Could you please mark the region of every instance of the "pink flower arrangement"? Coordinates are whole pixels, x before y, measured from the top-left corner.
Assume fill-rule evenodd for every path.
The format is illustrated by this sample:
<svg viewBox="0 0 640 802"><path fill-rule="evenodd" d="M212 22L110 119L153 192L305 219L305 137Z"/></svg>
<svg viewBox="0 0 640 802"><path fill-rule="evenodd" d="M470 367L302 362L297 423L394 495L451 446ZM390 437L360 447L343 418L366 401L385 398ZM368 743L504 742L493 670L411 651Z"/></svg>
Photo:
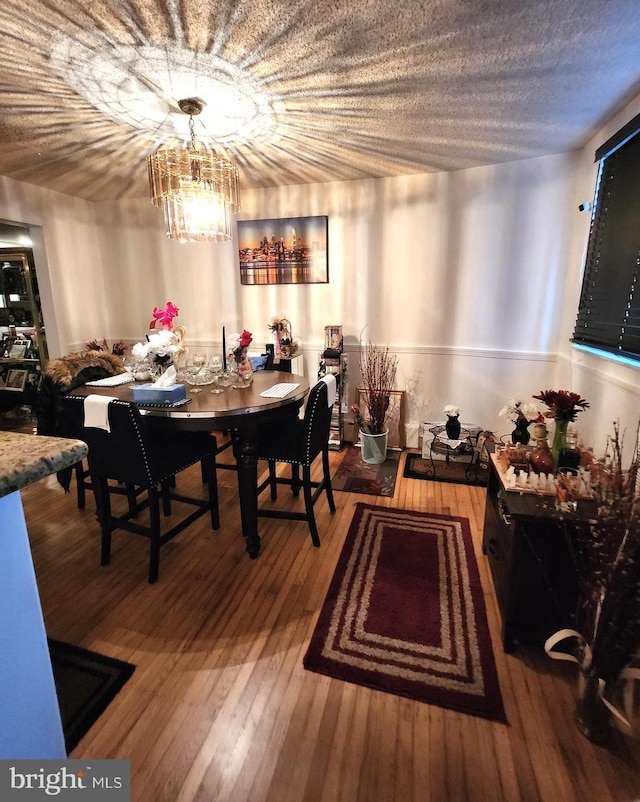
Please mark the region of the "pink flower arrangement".
<svg viewBox="0 0 640 802"><path fill-rule="evenodd" d="M171 330L173 325L173 320L179 313L179 309L172 302L168 301L163 308L155 307L153 311L153 320L149 323L149 328L153 329L156 327L156 323L159 322L163 330Z"/></svg>

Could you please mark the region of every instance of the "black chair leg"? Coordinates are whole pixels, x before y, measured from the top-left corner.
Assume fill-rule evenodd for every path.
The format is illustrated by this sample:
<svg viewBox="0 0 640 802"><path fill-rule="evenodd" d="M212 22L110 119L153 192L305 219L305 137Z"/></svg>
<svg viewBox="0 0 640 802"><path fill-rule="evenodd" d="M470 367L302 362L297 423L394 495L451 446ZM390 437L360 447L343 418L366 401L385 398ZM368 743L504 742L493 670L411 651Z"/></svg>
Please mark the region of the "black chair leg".
<svg viewBox="0 0 640 802"><path fill-rule="evenodd" d="M111 548L111 535L112 535L110 522L111 514L110 499L108 481L105 477L91 476L96 504L97 514L101 529L101 565L103 566L108 564L110 560Z"/></svg>
<svg viewBox="0 0 640 802"><path fill-rule="evenodd" d="M270 494L271 501L275 501L277 499L276 462L273 460L269 460L268 463L269 480Z"/></svg>
<svg viewBox="0 0 640 802"><path fill-rule="evenodd" d="M155 583L158 577L159 570L160 552L160 501L157 487L152 485L149 489L150 536L150 553L148 582L151 584Z"/></svg>
<svg viewBox="0 0 640 802"><path fill-rule="evenodd" d="M328 449L324 449L322 453L323 479L323 483L327 498L329 508L331 513L335 513L336 509L334 501L331 483L331 479L330 470Z"/></svg>
<svg viewBox="0 0 640 802"><path fill-rule="evenodd" d="M212 529L219 530L220 526L218 489L215 457L210 457L201 461L201 471L207 485Z"/></svg>
<svg viewBox="0 0 640 802"><path fill-rule="evenodd" d="M85 473L83 463L79 461L74 467L77 489L77 505L78 509L84 509L86 501L85 490Z"/></svg>
<svg viewBox="0 0 640 802"><path fill-rule="evenodd" d="M126 492L128 503L128 509L133 518L137 517L136 506L137 508L137 494L134 485L126 484Z"/></svg>
<svg viewBox="0 0 640 802"><path fill-rule="evenodd" d="M291 486L293 495L297 497L299 494L300 488L301 486L299 472L299 463L292 463L291 467L292 477Z"/></svg>
<svg viewBox="0 0 640 802"><path fill-rule="evenodd" d="M311 482L311 470L310 466L303 466L303 490L306 514L313 544L316 547L320 547L320 542L314 512L313 496Z"/></svg>
<svg viewBox="0 0 640 802"><path fill-rule="evenodd" d="M171 486L169 480L164 480L160 486L160 496L162 500L162 509L164 516L169 516L171 513L171 503L170 490Z"/></svg>

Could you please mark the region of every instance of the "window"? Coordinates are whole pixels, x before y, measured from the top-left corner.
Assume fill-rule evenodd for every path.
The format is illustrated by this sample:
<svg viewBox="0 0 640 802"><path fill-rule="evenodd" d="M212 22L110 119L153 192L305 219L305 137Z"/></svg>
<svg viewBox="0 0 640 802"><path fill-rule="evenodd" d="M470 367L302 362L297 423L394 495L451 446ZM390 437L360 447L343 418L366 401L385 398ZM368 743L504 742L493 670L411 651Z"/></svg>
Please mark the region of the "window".
<svg viewBox="0 0 640 802"><path fill-rule="evenodd" d="M640 114L596 151L596 159L599 163L595 205L592 216L585 270L573 342L607 351L640 362Z"/></svg>

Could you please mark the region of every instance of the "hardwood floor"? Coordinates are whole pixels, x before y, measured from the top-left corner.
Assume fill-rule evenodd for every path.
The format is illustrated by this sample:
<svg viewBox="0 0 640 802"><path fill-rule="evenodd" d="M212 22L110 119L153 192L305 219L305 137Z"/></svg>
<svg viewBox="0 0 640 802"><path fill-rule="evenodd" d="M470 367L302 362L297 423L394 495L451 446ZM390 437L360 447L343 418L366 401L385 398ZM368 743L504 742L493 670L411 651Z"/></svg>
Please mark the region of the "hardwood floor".
<svg viewBox="0 0 640 802"><path fill-rule="evenodd" d="M115 533L110 566L100 567L99 535L91 497L84 512L76 509L74 492L65 496L52 476L22 492L48 635L134 663L135 674L70 756L76 758L130 758L133 802L357 802L480 802L618 802L640 798L639 744L615 732L609 750L592 745L574 725L575 666L556 662L531 649L507 655L501 650L499 617L481 541L485 490L480 488L402 478L402 460L394 499L336 492L337 513L331 517L324 498L316 505L322 548L314 549L305 523L261 519L262 553L256 561L249 560L241 537L235 473L219 470L222 529L212 533L205 517L161 550L160 579L154 586L146 582L148 554L146 541L128 533ZM509 724L499 724L337 681L304 670L301 663L357 501L468 517L484 588L496 662ZM198 491L199 468L180 476L179 487ZM290 500L284 488L279 501Z"/></svg>

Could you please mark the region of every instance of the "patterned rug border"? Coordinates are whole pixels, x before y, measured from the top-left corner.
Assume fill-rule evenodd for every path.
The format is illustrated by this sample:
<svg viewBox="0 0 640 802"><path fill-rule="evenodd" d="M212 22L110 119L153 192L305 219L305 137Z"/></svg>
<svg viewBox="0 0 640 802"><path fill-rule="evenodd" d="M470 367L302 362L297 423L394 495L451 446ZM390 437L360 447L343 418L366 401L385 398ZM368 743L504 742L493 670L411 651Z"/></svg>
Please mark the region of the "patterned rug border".
<svg viewBox="0 0 640 802"><path fill-rule="evenodd" d="M400 509L358 502L324 602L303 661L304 668L334 678L446 708L500 722L507 722L494 659L482 589L468 519L457 516ZM355 575L354 565L360 560L370 571L370 555L357 553L358 539L365 542L360 532L364 516L369 512L382 519L397 519L397 528L401 528L401 518L406 517L460 525L459 544L452 546L452 553L461 548L460 559L464 559L470 599L471 623L475 628L469 641L469 632L465 630L465 643L474 641L478 650L478 660L467 660L466 668L477 673L475 690L470 681L454 675L451 666L431 656L429 650L434 650L434 644L412 642L367 631L360 622L360 642L346 630L358 617L362 618L360 596L350 607L345 600L349 598L348 573ZM439 673L434 669L430 675L421 668L419 681L415 679L416 671L410 662L417 656L424 662L444 667ZM464 655L456 651L454 643L451 663L464 664ZM368 521L375 527L382 527L382 521ZM354 659L348 652L354 646L356 650ZM367 665L363 668L361 655L365 655ZM369 593L372 588L360 589L359 593ZM376 661L381 664L383 670L377 670ZM333 643L345 650L343 655ZM332 652L339 654L340 660L332 656ZM375 563L376 574L380 567Z"/></svg>

